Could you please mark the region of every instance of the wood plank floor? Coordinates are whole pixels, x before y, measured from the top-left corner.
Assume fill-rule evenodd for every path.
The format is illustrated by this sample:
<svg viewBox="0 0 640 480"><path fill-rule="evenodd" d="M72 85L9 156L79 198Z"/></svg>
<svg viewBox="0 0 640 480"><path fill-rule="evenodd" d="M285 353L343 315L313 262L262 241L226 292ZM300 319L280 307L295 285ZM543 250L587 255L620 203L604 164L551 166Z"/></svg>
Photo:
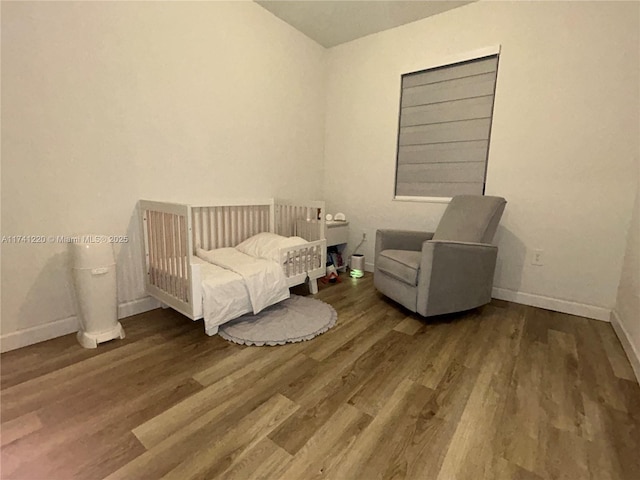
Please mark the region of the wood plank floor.
<svg viewBox="0 0 640 480"><path fill-rule="evenodd" d="M500 301L471 312L424 321L375 292L370 274L357 281L343 277L343 283L323 287L317 297L333 305L339 313L338 326L312 341L279 347L242 347L204 334L202 322L192 322L171 310L155 310L123 321L128 338L102 345L96 350L83 350L71 335L1 355L1 478L6 479L240 479L435 479L558 479L637 480L640 476L640 388L610 324Z"/></svg>

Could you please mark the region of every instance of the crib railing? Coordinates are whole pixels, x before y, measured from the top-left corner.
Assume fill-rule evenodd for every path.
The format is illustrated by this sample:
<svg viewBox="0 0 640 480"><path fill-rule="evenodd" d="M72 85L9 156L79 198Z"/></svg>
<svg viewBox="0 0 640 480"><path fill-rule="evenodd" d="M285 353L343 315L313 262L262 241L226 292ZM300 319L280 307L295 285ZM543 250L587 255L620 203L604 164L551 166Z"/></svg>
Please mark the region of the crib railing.
<svg viewBox="0 0 640 480"><path fill-rule="evenodd" d="M270 231L285 236L291 236L298 235L310 241L318 240L324 237L324 202L309 202L302 206L297 202L282 200L271 200L264 203L244 204L217 206L192 206L193 247L208 250L235 246L250 237L258 233ZM300 228L303 223L306 228Z"/></svg>
<svg viewBox="0 0 640 480"><path fill-rule="evenodd" d="M140 206L144 235L146 269L147 273L147 287L155 290L163 295L168 295L185 304L185 309L190 311L190 277L189 260L191 249L189 243L189 206L183 205L140 201Z"/></svg>
<svg viewBox="0 0 640 480"><path fill-rule="evenodd" d="M285 275L288 278L300 275L307 275L307 273L321 268L324 264L326 242L323 240L295 247L289 247L281 250L281 258Z"/></svg>
<svg viewBox="0 0 640 480"><path fill-rule="evenodd" d="M193 243L194 248L201 248L205 250L235 246L250 237L258 233L270 231L271 204L257 204L255 205L202 206L192 207Z"/></svg>
<svg viewBox="0 0 640 480"><path fill-rule="evenodd" d="M324 238L324 229L325 219L324 202L308 202L304 205L300 205L299 202L283 200L275 200L274 217L275 224L274 229L275 233L286 237L297 235L309 241L315 241Z"/></svg>

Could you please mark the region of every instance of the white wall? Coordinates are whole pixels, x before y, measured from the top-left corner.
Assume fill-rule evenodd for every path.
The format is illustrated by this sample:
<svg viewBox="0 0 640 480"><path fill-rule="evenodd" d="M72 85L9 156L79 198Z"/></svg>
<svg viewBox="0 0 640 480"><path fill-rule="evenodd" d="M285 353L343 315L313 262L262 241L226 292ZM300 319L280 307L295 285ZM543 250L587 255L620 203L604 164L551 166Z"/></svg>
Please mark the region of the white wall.
<svg viewBox="0 0 640 480"><path fill-rule="evenodd" d="M134 211L138 198L185 201L219 198L266 198L274 195L316 199L322 196L325 50L253 2L48 2L2 3L2 235L67 235L83 232L137 235ZM69 331L75 327L75 312L65 244L2 244L2 337L4 350ZM117 251L119 296L125 314L147 307L144 298L139 246L135 239Z"/></svg>
<svg viewBox="0 0 640 480"><path fill-rule="evenodd" d="M639 30L640 4L633 2L479 2L401 27L332 48L329 52L325 152L325 195L328 211L344 211L351 222L350 246L358 244L364 231L368 237L362 251L372 263L376 228L434 229L446 205L392 201L401 74L429 67L450 56L498 44L502 46L498 76L486 193L506 197L508 204L497 237L500 250L493 296L607 320L615 302L625 246L625 236L635 192L635 165L638 161L640 120ZM532 248L544 249L544 267L531 266L529 255Z"/></svg>
<svg viewBox="0 0 640 480"><path fill-rule="evenodd" d="M627 237L627 244L621 276L617 294L617 300L612 317L612 323L622 343L634 369L636 376L640 382L640 181L636 197L635 205Z"/></svg>

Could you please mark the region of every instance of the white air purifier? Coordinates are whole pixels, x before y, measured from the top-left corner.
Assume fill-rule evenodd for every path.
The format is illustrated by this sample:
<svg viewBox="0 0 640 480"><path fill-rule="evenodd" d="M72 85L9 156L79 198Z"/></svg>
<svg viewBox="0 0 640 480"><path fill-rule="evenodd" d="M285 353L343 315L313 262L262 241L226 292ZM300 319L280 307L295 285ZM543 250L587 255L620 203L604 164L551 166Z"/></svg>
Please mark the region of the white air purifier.
<svg viewBox="0 0 640 480"><path fill-rule="evenodd" d="M361 278L364 276L365 266L365 259L364 255L360 254L353 254L350 259L350 276L353 278Z"/></svg>
<svg viewBox="0 0 640 480"><path fill-rule="evenodd" d="M90 235L82 235L73 238L80 241L70 243L72 266L72 273L76 294L80 327L77 336L79 343L86 348L97 348L97 344L118 338L123 339L125 335L124 330L118 320L118 310L115 260L111 243L98 243L96 239L104 239L104 236Z"/></svg>

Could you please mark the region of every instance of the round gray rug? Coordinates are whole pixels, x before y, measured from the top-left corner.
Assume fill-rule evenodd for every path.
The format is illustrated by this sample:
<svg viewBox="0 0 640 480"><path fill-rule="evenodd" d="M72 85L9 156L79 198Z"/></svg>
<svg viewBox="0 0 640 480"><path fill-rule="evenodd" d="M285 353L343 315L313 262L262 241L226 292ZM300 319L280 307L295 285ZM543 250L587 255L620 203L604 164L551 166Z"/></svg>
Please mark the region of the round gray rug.
<svg viewBox="0 0 640 480"><path fill-rule="evenodd" d="M282 345L289 342L297 342L309 340L325 332L336 324L337 313L331 305L316 299L291 294L290 298L269 307L256 315L248 314L226 323L219 328L219 335L225 339L240 344L262 346Z"/></svg>

